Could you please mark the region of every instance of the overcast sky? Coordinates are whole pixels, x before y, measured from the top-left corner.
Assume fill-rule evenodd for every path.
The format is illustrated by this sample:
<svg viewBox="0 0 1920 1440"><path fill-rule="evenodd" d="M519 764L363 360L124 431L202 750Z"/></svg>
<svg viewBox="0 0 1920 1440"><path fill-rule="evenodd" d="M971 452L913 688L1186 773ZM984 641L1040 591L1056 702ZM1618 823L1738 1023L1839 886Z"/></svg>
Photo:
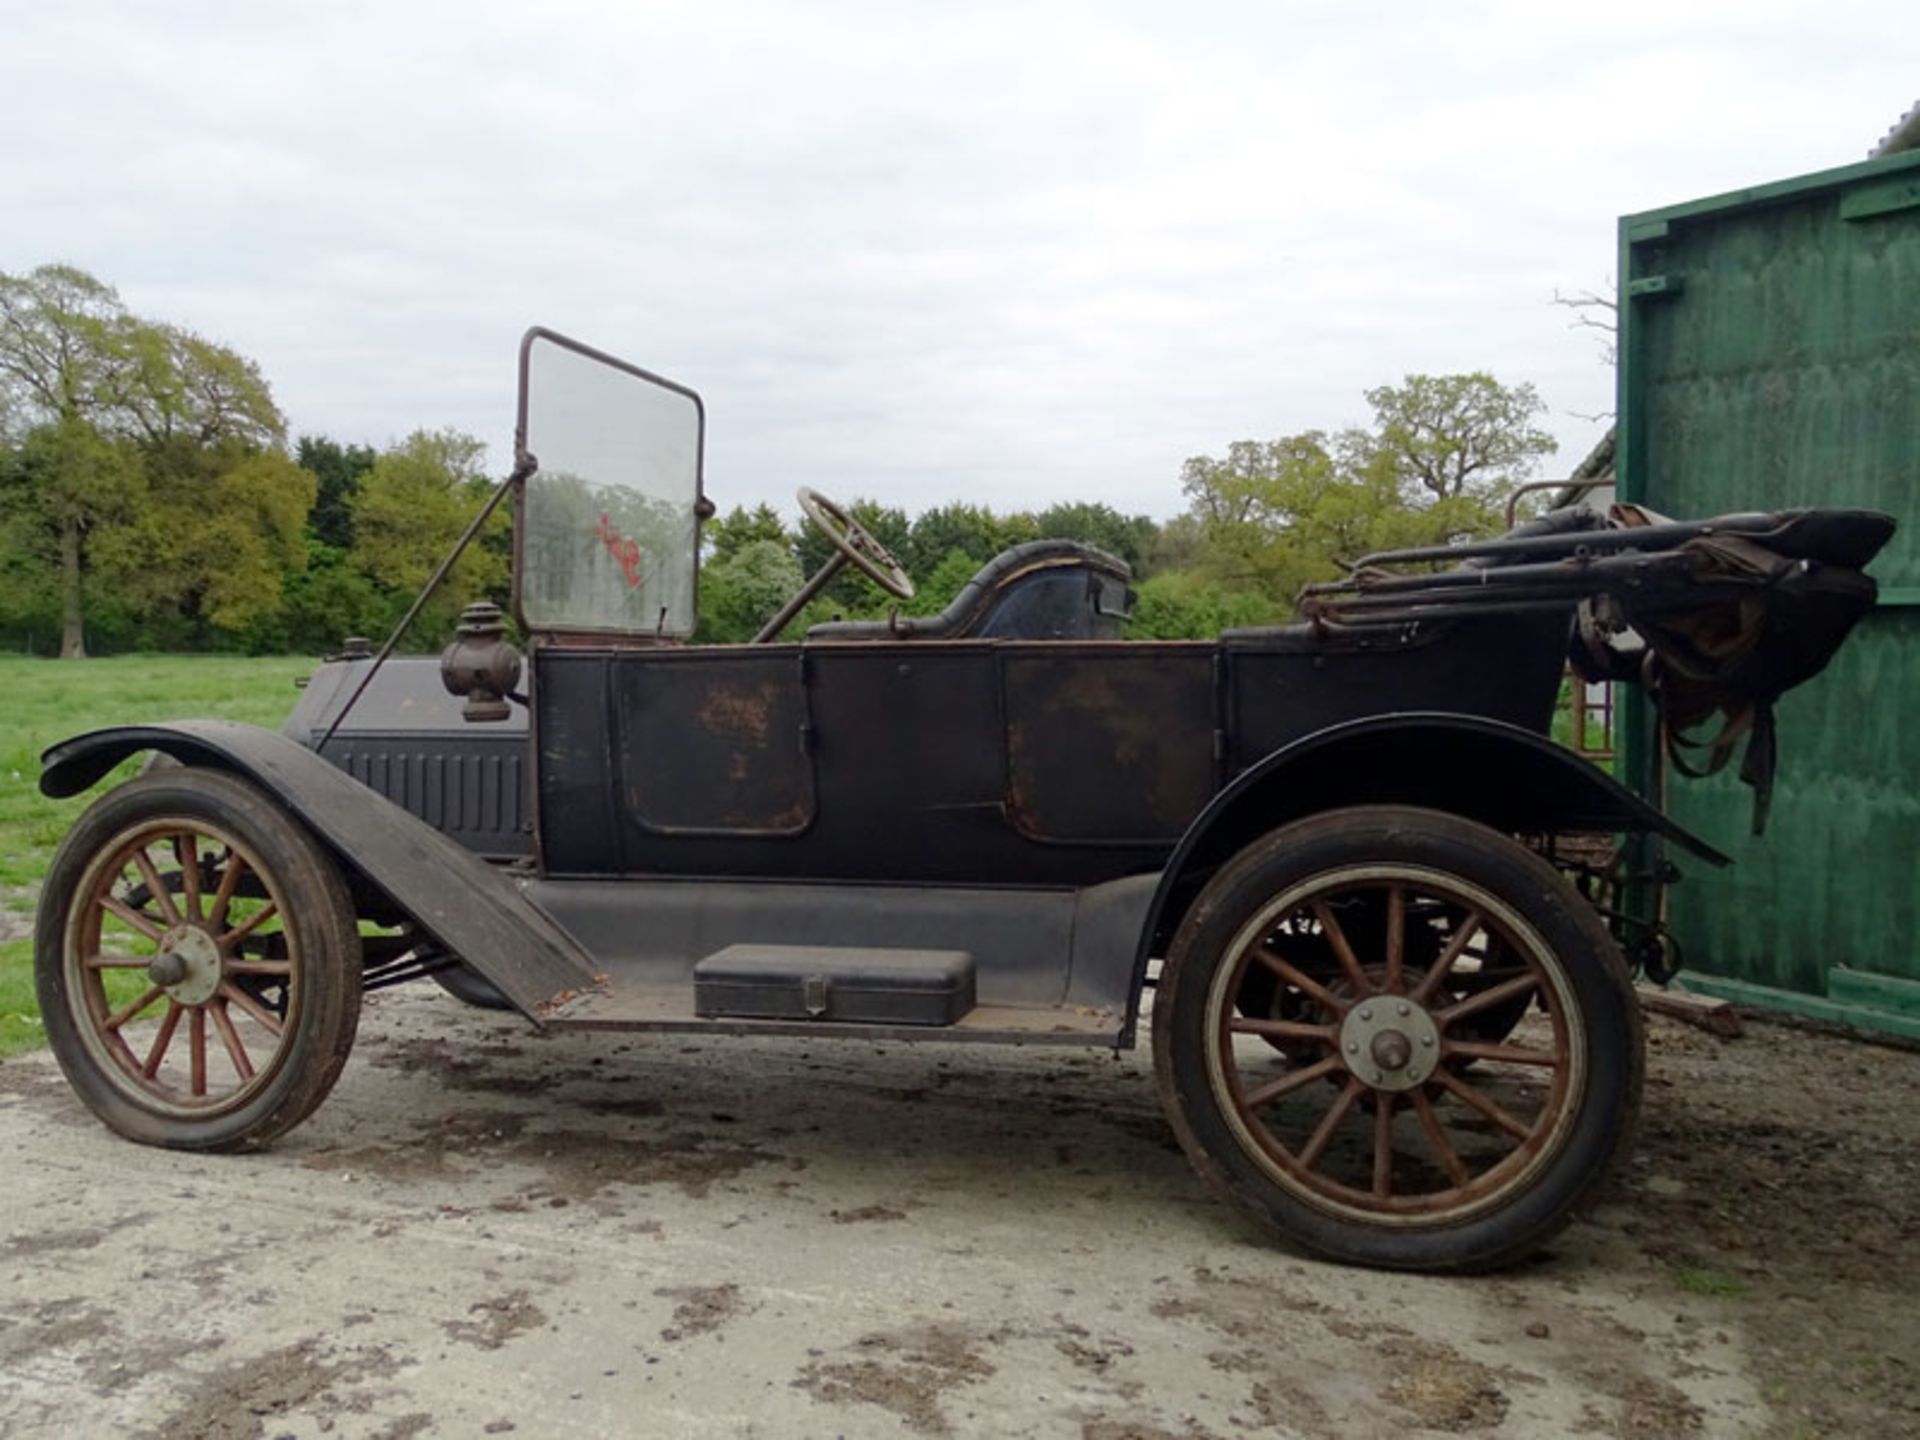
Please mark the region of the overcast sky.
<svg viewBox="0 0 1920 1440"><path fill-rule="evenodd" d="M1856 160L1920 94L1920 6L1889 4L1165 4L667 3L110 5L0 1L0 271L67 260L116 285L135 312L186 324L258 360L296 431L383 444L423 425L476 432L508 463L516 339L529 323L554 326L694 386L708 404L708 489L723 506L769 498L788 510L797 484L919 507L965 496L1006 508L1084 497L1163 516L1180 509L1179 463L1231 442L1364 419L1363 389L1408 373L1483 369L1540 387L1569 468L1599 431L1577 416L1611 408L1611 374L1552 294L1611 284L1618 215Z"/></svg>

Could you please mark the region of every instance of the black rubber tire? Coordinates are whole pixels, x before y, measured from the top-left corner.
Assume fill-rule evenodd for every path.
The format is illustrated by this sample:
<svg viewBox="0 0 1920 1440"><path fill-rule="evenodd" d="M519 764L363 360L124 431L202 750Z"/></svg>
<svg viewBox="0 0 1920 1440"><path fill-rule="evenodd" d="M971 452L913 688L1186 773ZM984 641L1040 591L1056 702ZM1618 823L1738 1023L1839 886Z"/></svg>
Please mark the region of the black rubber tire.
<svg viewBox="0 0 1920 1440"><path fill-rule="evenodd" d="M434 972L431 977L446 993L470 1006L491 1011L508 1011L516 1009L512 1003L491 981L464 963Z"/></svg>
<svg viewBox="0 0 1920 1440"><path fill-rule="evenodd" d="M1596 913L1549 863L1502 834L1449 814L1406 807L1366 806L1325 813L1280 829L1249 846L1213 878L1182 921L1154 994L1153 1033L1156 1078L1164 1109L1190 1161L1209 1186L1271 1233L1330 1260L1378 1268L1435 1272L1488 1271L1516 1263L1533 1254L1595 1198L1627 1149L1638 1110L1645 1059L1641 1016L1619 949ZM1209 989L1236 936L1272 898L1318 874L1346 866L1400 862L1456 876L1498 897L1538 933L1565 973L1573 999L1567 1017L1586 1045L1585 1081L1569 1102L1574 1115L1558 1149L1511 1195L1456 1222L1369 1224L1319 1208L1279 1184L1256 1160L1227 1123L1208 1077L1205 1010Z"/></svg>
<svg viewBox="0 0 1920 1440"><path fill-rule="evenodd" d="M306 1119L331 1091L351 1051L360 1012L362 965L358 928L350 895L332 859L276 802L235 777L199 768L168 766L155 768L107 793L84 812L61 843L48 870L35 924L36 991L50 1046L78 1096L104 1123L131 1141L195 1152L245 1150L267 1144ZM276 1071L244 1103L214 1115L188 1118L144 1103L108 1070L84 1038L64 955L69 916L85 873L96 855L130 827L163 817L203 818L229 831L271 875L288 904L280 920L301 954L301 996L280 1051Z"/></svg>

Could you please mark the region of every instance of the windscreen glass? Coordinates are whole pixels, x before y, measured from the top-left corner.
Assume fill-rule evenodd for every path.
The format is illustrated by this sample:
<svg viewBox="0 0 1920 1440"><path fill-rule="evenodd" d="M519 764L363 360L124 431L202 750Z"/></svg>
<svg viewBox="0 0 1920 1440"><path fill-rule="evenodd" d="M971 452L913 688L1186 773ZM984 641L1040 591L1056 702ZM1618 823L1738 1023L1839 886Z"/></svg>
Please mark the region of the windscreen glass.
<svg viewBox="0 0 1920 1440"><path fill-rule="evenodd" d="M622 631L685 637L694 629L702 416L695 397L538 335L526 353L526 449L537 459L537 470L527 482L521 517L520 611L535 630Z"/></svg>

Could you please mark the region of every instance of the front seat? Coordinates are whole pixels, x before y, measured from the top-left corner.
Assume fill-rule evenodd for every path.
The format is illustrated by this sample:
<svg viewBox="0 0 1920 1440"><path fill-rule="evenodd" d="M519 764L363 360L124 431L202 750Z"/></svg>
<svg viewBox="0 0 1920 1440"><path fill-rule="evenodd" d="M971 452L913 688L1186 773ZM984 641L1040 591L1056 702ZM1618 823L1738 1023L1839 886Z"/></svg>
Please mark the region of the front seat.
<svg viewBox="0 0 1920 1440"><path fill-rule="evenodd" d="M1072 540L1044 539L1013 546L990 560L937 616L828 622L814 625L805 633L809 641L890 641L922 639L1118 640L1135 599L1127 563L1093 546Z"/></svg>

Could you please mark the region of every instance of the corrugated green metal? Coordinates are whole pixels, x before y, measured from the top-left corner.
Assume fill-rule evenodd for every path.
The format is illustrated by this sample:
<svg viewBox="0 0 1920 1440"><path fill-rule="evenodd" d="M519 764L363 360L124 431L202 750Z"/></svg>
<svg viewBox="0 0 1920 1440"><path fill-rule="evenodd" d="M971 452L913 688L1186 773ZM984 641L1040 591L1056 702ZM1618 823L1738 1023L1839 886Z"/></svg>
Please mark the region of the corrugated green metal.
<svg viewBox="0 0 1920 1440"><path fill-rule="evenodd" d="M1874 567L1884 599L1823 675L1779 706L1781 768L1768 835L1749 838L1750 793L1730 777L1669 781L1668 806L1675 817L1736 857L1729 872L1693 872L1672 894L1672 926L1702 987L1904 1032L1920 1017L1920 154L1905 154L1621 220L1620 484L1624 495L1676 516L1809 505L1864 505L1896 513L1904 527ZM1628 734L1627 773L1647 776L1645 716Z"/></svg>

